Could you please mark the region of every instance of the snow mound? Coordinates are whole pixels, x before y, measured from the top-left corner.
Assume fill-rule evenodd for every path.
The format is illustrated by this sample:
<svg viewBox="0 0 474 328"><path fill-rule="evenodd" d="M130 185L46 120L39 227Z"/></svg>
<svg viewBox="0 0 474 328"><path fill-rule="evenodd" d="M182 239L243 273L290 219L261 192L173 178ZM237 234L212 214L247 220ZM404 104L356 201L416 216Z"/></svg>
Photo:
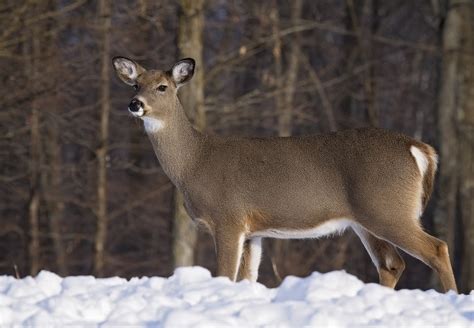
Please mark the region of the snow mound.
<svg viewBox="0 0 474 328"><path fill-rule="evenodd" d="M234 283L223 277L212 278L210 272L200 267L178 268L171 278L151 277L126 279L116 278L97 279L91 276L83 276L62 278L50 272L42 271L35 278L29 277L19 280L9 276L0 276L0 326L91 326L112 327L129 325L152 327L188 326L195 328L200 327L233 326L237 327L258 326L300 327L305 326L358 327L372 325L393 327L422 326L474 327L474 290L470 295L442 294L432 291L408 290L394 291L376 284L365 284L353 276L339 270L325 274L315 273L306 278L287 277L278 289L269 289L260 284L246 281Z"/></svg>

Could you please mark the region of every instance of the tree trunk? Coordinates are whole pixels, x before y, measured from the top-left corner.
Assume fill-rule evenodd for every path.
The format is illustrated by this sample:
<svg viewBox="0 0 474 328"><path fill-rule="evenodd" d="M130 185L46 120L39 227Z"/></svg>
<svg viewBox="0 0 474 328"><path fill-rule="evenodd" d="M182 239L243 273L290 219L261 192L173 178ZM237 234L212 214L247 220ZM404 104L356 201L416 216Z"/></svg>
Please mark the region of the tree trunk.
<svg viewBox="0 0 474 328"><path fill-rule="evenodd" d="M374 49L372 41L372 38L376 33L378 26L377 8L378 4L378 0L365 0L362 15L362 21L360 26L359 37L361 49L361 56L364 63L369 66L364 78L364 86L367 110L368 118L369 123L373 126L379 126L379 113L376 104L376 90L374 60Z"/></svg>
<svg viewBox="0 0 474 328"><path fill-rule="evenodd" d="M291 135L291 129L290 125L291 115L291 111L289 108L285 108L285 99L283 92L285 82L284 79L282 59L282 42L280 34L280 15L277 0L273 0L270 10L270 17L273 39L273 47L272 51L274 63L275 89L276 89L275 100L276 112L278 116L278 134L281 136L287 136Z"/></svg>
<svg viewBox="0 0 474 328"><path fill-rule="evenodd" d="M64 203L61 198L63 197L61 193L62 173L61 166L62 162L61 155L61 148L59 128L57 122L49 121L47 127L48 132L45 146L48 150L49 173L48 182L48 196L47 198L50 230L54 251L56 258L57 273L62 276L67 276L67 263L62 234L63 229L61 229L62 224L61 220L64 210ZM52 100L57 104L51 106L51 111L58 115L58 104L59 100L56 94L52 94ZM50 59L57 58L50 52ZM52 51L55 47L51 43L50 47Z"/></svg>
<svg viewBox="0 0 474 328"><path fill-rule="evenodd" d="M34 95L31 103L30 130L30 197L28 209L29 219L29 243L28 247L30 263L30 275L36 275L40 268L40 252L39 221L41 178L41 152L40 111ZM34 94L38 87L39 71L38 73L39 66L38 62L41 53L38 26L34 26L31 30L30 38L25 42L30 44L29 46L25 45L25 54L32 56L28 64L26 73L31 81L31 92ZM37 4L32 4L31 13L33 16L37 9Z"/></svg>
<svg viewBox="0 0 474 328"><path fill-rule="evenodd" d="M474 1L452 0L449 4L443 32L443 57L441 77L441 86L438 109L438 120L440 136L440 198L435 218L435 227L439 236L448 242L451 256L455 255L456 240L462 240L460 257L454 260L459 264L461 271L459 283L460 291L468 291L474 289L474 213L473 209L474 199L474 168L473 164L474 154ZM456 228L459 224L461 228L457 231ZM457 236L458 231L461 235Z"/></svg>
<svg viewBox="0 0 474 328"><path fill-rule="evenodd" d="M461 18L461 29L462 43L459 52L459 101L457 117L458 146L459 154L459 172L460 176L459 180L459 206L463 237L463 251L461 257L461 277L460 282L461 290L465 292L471 291L474 287L474 1L459 1L459 14ZM452 7L457 2L453 1Z"/></svg>
<svg viewBox="0 0 474 328"><path fill-rule="evenodd" d="M110 93L110 80L109 76L110 58L110 43L111 21L110 15L111 11L111 5L110 0L99 0L99 11L101 31L101 64L100 97L101 114L100 119L100 133L99 146L96 152L98 163L97 200L97 230L95 242L95 257L94 262L95 274L99 277L104 275L105 259L105 248L107 237L108 222L107 203L107 173L108 151L109 124L110 102L109 91Z"/></svg>
<svg viewBox="0 0 474 328"><path fill-rule="evenodd" d="M40 199L39 168L40 162L39 157L40 147L39 116L39 112L33 103L31 115L30 152L30 190L29 213L29 230L30 228L29 241L30 275L35 275L39 269L39 249L40 245L39 240L39 213Z"/></svg>
<svg viewBox="0 0 474 328"><path fill-rule="evenodd" d="M187 85L181 88L179 96L182 104L189 117L193 120L195 126L198 130L203 131L206 124L206 120L204 104L203 39L204 15L203 16L204 0L181 0L180 4L181 8L181 12L179 24L179 35L178 44L181 57L192 57L196 62L196 70L192 81ZM197 237L197 230L187 214L183 204L183 197L179 191L175 189L174 231L173 238L173 258L175 267L184 266L190 266L194 264L194 254Z"/></svg>
<svg viewBox="0 0 474 328"><path fill-rule="evenodd" d="M366 114L363 120L368 122L372 126L379 126L379 114L376 105L376 95L375 72L373 63L374 53L374 46L372 40L373 35L375 34L378 27L378 0L365 0L361 1L349 0L345 0L346 14L346 24L347 28L353 31L357 37L357 44L353 45L351 40L347 40L345 46L348 51L347 55L348 61L348 68L349 74L353 74L353 70L358 61L364 64L368 68L363 72L362 81L362 85L365 100L363 108L359 108L352 98L347 98L348 106L351 110L351 119L357 121L362 119L360 113Z"/></svg>
<svg viewBox="0 0 474 328"><path fill-rule="evenodd" d="M43 146L48 169L43 170L48 173L43 185L44 190L49 191L44 195L49 221L50 237L52 241L55 257L56 255L56 272L62 276L67 276L67 265L66 252L63 243L63 232L61 219L64 211L64 203L62 200L63 196L61 192L62 178L62 167L60 129L58 120L52 118L48 115L46 123L46 133L44 139ZM46 67L43 75L47 74L48 78L42 81L42 85L47 84L49 89L53 90L44 98L44 105L56 117L60 115L63 106L61 98L56 87L58 86L58 77L60 66L55 65L60 59L58 52L59 43L57 30L61 23L59 16L46 24L45 29L51 31L51 36L46 37L44 52L45 54L43 67ZM45 9L55 13L59 8L54 0L45 0Z"/></svg>
<svg viewBox="0 0 474 328"><path fill-rule="evenodd" d="M64 210L64 203L61 199L61 148L58 128L56 124L51 124L48 128L49 132L48 139L48 145L50 158L50 173L49 190L53 198L49 203L50 203L48 211L50 216L50 226L54 250L56 257L57 273L62 276L67 276L67 264L65 250L62 237L61 220Z"/></svg>
<svg viewBox="0 0 474 328"><path fill-rule="evenodd" d="M280 36L280 22L278 2L274 0L270 12L270 17L272 25L272 31L274 42L272 51L273 55L275 68L276 104L276 111L278 115L278 135L282 137L287 137L292 135L292 129L293 103L297 80L300 62L300 34L296 34L291 40L289 45L290 49L288 57L288 66L286 70L286 74L283 73L282 52L283 51L282 40ZM286 261L284 255L288 249L289 241L284 240L272 239L272 254L271 259L274 273L277 280L281 281L281 276L277 267L285 266ZM296 0L291 3L291 24L296 27L301 16L302 6L302 0Z"/></svg>
<svg viewBox="0 0 474 328"><path fill-rule="evenodd" d="M374 75L375 75L373 63L373 51L372 36L376 33L378 21L377 12L377 8L378 4L377 0L364 0L363 2L359 2L352 0L347 0L346 3L347 10L352 24L352 28L357 35L358 44L357 51L361 61L363 64L368 66L367 71L364 72L363 81L362 80L365 96L365 103L367 111L368 123L373 126L379 126L379 117L378 110L376 107L375 80ZM357 15L358 11L361 12L359 18Z"/></svg>

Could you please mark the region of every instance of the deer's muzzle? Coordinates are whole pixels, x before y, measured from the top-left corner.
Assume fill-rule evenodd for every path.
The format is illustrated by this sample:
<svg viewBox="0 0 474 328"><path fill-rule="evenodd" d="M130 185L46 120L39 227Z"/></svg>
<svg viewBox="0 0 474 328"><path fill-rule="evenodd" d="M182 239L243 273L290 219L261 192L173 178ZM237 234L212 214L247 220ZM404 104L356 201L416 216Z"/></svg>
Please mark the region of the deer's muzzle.
<svg viewBox="0 0 474 328"><path fill-rule="evenodd" d="M131 113L135 116L142 116L144 112L143 106L144 108L144 106L142 102L136 98L133 98L128 108Z"/></svg>

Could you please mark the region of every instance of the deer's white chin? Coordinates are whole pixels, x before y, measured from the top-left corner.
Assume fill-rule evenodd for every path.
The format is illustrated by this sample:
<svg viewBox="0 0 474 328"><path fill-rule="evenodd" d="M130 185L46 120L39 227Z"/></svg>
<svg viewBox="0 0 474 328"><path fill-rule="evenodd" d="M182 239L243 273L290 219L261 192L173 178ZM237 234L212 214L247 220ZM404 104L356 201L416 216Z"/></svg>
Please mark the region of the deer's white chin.
<svg viewBox="0 0 474 328"><path fill-rule="evenodd" d="M144 127L147 133L154 133L159 131L163 129L165 126L164 121L159 119L153 118L154 117L143 116L142 119L144 122Z"/></svg>
<svg viewBox="0 0 474 328"><path fill-rule="evenodd" d="M141 106L138 111L131 111L129 108L129 111L133 116L138 117L142 117L144 114L144 110Z"/></svg>

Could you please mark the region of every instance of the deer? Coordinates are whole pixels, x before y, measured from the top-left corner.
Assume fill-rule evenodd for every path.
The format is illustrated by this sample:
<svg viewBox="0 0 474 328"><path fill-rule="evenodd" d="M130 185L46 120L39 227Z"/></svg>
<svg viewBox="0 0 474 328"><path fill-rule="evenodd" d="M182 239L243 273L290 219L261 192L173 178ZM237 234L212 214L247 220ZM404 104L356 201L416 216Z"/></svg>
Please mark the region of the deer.
<svg viewBox="0 0 474 328"><path fill-rule="evenodd" d="M192 58L180 59L168 70L146 69L133 60L125 57L113 57L112 64L120 80L136 89L128 108L130 113L141 120L162 169L184 197L184 207L196 225L206 227L214 239L217 262L217 275L227 277L232 281L247 279L253 282L257 281L262 252L262 238L294 239L315 238L338 233L350 227L361 240L378 272L380 285L394 288L405 268L405 263L397 248L422 261L438 274L444 291L457 289L450 261L447 243L430 235L423 230L420 219L432 192L437 164L437 153L430 145L399 133L372 127L345 130L323 134L283 137L234 137L205 134L196 130L188 119L178 97L178 90L193 77L196 64Z"/></svg>

